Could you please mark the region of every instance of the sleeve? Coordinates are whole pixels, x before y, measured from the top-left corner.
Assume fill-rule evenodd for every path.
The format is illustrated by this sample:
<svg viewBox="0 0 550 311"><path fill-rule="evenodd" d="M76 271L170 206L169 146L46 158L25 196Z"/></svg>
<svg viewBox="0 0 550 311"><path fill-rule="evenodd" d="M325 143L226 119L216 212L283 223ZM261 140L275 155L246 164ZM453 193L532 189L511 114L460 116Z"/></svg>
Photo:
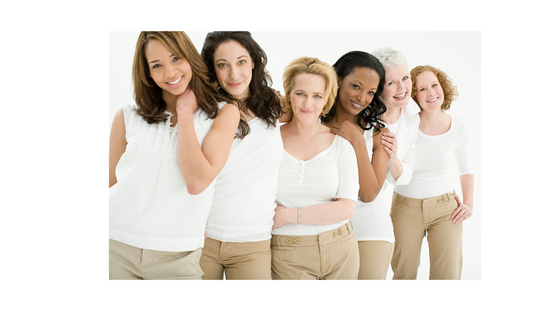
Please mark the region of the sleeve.
<svg viewBox="0 0 550 311"><path fill-rule="evenodd" d="M357 202L359 187L359 180L357 163L357 159L352 145L346 140L340 137L339 136L341 150L337 165L338 165L339 183L338 190L335 198L343 198L350 199Z"/></svg>
<svg viewBox="0 0 550 311"><path fill-rule="evenodd" d="M466 127L463 121L461 123L463 128L459 140L457 147L455 150L455 156L459 173L459 177L460 176L468 174L473 174L473 170L469 159L468 152L468 135Z"/></svg>
<svg viewBox="0 0 550 311"><path fill-rule="evenodd" d="M390 184L396 186L409 184L412 177L414 161L416 153L416 147L415 149L416 142L418 135L418 127L420 120L418 114L413 117L412 121L406 131L413 131L413 135L410 142L406 152L401 161L403 169L401 174L397 180L395 180L388 169L388 173L386 175L386 181Z"/></svg>

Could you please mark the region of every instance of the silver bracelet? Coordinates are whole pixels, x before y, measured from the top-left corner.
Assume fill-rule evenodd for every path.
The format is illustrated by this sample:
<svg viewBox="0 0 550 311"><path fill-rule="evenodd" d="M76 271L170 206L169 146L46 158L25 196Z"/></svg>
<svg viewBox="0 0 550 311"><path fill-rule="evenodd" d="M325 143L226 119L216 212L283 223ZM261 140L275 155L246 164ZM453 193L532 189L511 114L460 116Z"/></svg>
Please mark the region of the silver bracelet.
<svg viewBox="0 0 550 311"><path fill-rule="evenodd" d="M298 208L298 223L302 223L300 221L301 212L301 208L302 207Z"/></svg>

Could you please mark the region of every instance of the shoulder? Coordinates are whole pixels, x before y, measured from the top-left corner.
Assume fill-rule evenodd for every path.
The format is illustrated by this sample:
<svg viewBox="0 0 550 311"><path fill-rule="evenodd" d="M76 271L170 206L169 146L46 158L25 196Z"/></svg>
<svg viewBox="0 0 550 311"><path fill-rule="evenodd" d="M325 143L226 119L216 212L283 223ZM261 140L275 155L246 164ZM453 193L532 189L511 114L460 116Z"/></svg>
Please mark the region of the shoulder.
<svg viewBox="0 0 550 311"><path fill-rule="evenodd" d="M452 125L453 123L453 128L457 131L463 132L466 128L466 122L462 119L453 115L449 115L451 119Z"/></svg>

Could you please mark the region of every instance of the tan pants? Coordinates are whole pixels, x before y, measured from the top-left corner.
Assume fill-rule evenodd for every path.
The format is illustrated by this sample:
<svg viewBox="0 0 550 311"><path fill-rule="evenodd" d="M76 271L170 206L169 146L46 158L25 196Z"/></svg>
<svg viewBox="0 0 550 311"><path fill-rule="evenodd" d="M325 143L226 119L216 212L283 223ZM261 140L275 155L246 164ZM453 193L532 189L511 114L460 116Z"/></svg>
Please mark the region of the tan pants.
<svg viewBox="0 0 550 311"><path fill-rule="evenodd" d="M427 234L430 262L430 274L429 279L460 279L462 267L462 236L463 228L462 224L452 224L451 215L458 205L453 193L449 193L426 199L413 199L402 196L394 192L390 214L393 223L395 238L395 248L391 264L394 274L393 279L416 279L418 268L420 264L420 255L423 237Z"/></svg>
<svg viewBox="0 0 550 311"><path fill-rule="evenodd" d="M178 252L154 251L135 247L110 239L109 242L109 280L147 279L158 280L176 279L181 280L200 280L203 273L199 265L199 261L201 254L201 248L193 251Z"/></svg>
<svg viewBox="0 0 550 311"><path fill-rule="evenodd" d="M271 280L271 257L270 240L254 242L223 242L210 238L206 238L200 262L201 267L204 272L202 280L222 280L224 272L227 280Z"/></svg>
<svg viewBox="0 0 550 311"><path fill-rule="evenodd" d="M360 260L360 265L358 277L359 280L385 280L387 276L388 271L393 252L394 244L387 241L358 241Z"/></svg>
<svg viewBox="0 0 550 311"><path fill-rule="evenodd" d="M356 280L359 268L359 254L357 241L350 222L348 222L339 228L317 235L311 236L295 236L273 235L271 240L272 250L272 278L276 280L282 279L287 280L301 279L312 280L338 279L345 280Z"/></svg>

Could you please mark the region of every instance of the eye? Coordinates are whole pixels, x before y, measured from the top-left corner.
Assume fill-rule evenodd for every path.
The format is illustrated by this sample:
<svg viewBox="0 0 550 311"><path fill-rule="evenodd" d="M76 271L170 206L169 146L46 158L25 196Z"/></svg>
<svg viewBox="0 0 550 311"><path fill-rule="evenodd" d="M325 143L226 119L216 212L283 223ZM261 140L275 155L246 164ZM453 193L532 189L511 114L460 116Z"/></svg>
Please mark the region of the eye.
<svg viewBox="0 0 550 311"><path fill-rule="evenodd" d="M388 86L392 85L395 83L392 81L391 80L388 84Z"/></svg>
<svg viewBox="0 0 550 311"><path fill-rule="evenodd" d="M241 65L243 64L246 64L246 60L241 60L237 63Z"/></svg>
<svg viewBox="0 0 550 311"><path fill-rule="evenodd" d="M375 94L375 92L371 91L368 93L372 96L376 95Z"/></svg>
<svg viewBox="0 0 550 311"><path fill-rule="evenodd" d="M224 68L228 65L225 63L220 63L216 65L218 66L216 67L220 68Z"/></svg>
<svg viewBox="0 0 550 311"><path fill-rule="evenodd" d="M359 90L360 90L360 86L355 84L351 84L354 89Z"/></svg>
<svg viewBox="0 0 550 311"><path fill-rule="evenodd" d="M322 99L324 97L322 95L316 94L313 96L318 99Z"/></svg>
<svg viewBox="0 0 550 311"><path fill-rule="evenodd" d="M176 61L180 60L180 58L176 56L171 60L174 62L178 62Z"/></svg>
<svg viewBox="0 0 550 311"><path fill-rule="evenodd" d="M303 92L297 92L294 94L301 96L305 95L304 94Z"/></svg>
<svg viewBox="0 0 550 311"><path fill-rule="evenodd" d="M433 87L437 87L439 85L435 83L431 86Z"/></svg>
<svg viewBox="0 0 550 311"><path fill-rule="evenodd" d="M425 89L426 88L421 88L417 91L424 91Z"/></svg>
<svg viewBox="0 0 550 311"><path fill-rule="evenodd" d="M405 81L409 79L409 76L404 76L403 79L403 81Z"/></svg>
<svg viewBox="0 0 550 311"><path fill-rule="evenodd" d="M150 68L155 69L160 68L161 65L159 64L155 64Z"/></svg>

